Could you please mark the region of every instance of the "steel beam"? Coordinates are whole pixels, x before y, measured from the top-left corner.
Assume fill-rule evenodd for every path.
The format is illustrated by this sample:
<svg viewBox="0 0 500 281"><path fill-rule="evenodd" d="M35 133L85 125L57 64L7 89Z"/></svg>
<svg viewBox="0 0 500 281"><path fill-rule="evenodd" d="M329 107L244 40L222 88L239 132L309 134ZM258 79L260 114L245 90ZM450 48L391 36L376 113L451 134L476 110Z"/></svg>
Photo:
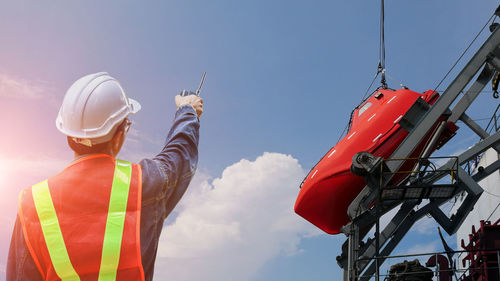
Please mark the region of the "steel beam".
<svg viewBox="0 0 500 281"><path fill-rule="evenodd" d="M386 258L381 258L376 261L360 262L359 257L372 257L376 254L378 246L384 246L378 254L385 257L390 254L418 219L430 213L438 223L450 234L454 233L461 224L476 202L483 191L476 182L500 167L500 160L486 167L481 173L471 176L465 172L462 167L458 167L457 181L460 185L455 194L466 190L467 196L455 215L447 217L439 207L450 199L430 199L428 203L415 212L414 207L420 203L417 199L385 204L377 203L382 208L367 209L379 191L379 177L382 176L382 187L391 179L393 173L399 170L404 160L386 162L387 175L381 175L376 172L363 167L367 172L363 176L368 184L350 205L348 211L352 221L347 227L343 228L348 237L348 242L347 270L345 266L345 254L338 259L340 266L344 265L344 279L355 280L358 273L364 272L360 280L369 280L376 271L377 267L384 262ZM394 159L404 159L409 157L435 124L449 109L463 90L470 82L484 64L485 68L461 99L455 105L448 120L454 122L461 120L483 139L479 142L458 156L458 164L462 165L490 147L500 150L500 130L491 136L467 116L466 111L492 77L494 71L500 69L500 28L497 28L489 37L430 109L422 111L410 120L408 129L410 133L390 157ZM375 240L371 239L360 249L359 244L368 229L379 219L379 215L392 209L403 202L400 209L383 231L375 236L380 240L377 246ZM451 160L437 170L436 175L425 179L424 183L433 184L446 175L445 171L457 165L456 161Z"/></svg>
<svg viewBox="0 0 500 281"><path fill-rule="evenodd" d="M425 115L417 126L407 137L391 156L394 159L401 159L408 158L414 150L416 145L421 141L440 117L450 106L465 87L484 64L489 57L490 53L500 45L500 28L497 28L490 36L480 48L476 54L472 58L448 87L442 95ZM387 165L392 172L397 171L403 162L401 161L392 161Z"/></svg>
<svg viewBox="0 0 500 281"><path fill-rule="evenodd" d="M484 167L482 171L480 171L474 175L472 177L477 183L491 174L499 170L500 168L500 159L499 159L497 160L486 167Z"/></svg>
<svg viewBox="0 0 500 281"><path fill-rule="evenodd" d="M500 143L500 131L498 131L487 138L480 141L473 146L457 156L458 158L458 165L462 165L476 157L480 154L484 152L491 147L498 146ZM454 165L454 161L450 160L439 168L437 170L443 170L450 169ZM435 181L438 179L432 179Z"/></svg>
<svg viewBox="0 0 500 281"><path fill-rule="evenodd" d="M414 208L417 202L414 202L417 200L411 200L403 203L397 213L380 234L379 245L384 245L393 235L399 226L405 219L409 215L410 211ZM373 239L362 248L360 252L359 256L371 256L375 255L376 251L375 239ZM360 272L364 269L368 263L359 265Z"/></svg>
<svg viewBox="0 0 500 281"><path fill-rule="evenodd" d="M460 166L457 175L461 188L456 191L455 195L464 190L467 192L467 196L455 215L450 218L445 215L439 207L450 199L431 199L426 205L415 212L413 209L416 204L415 200L405 202L382 233L380 243L382 245L387 243L380 253L381 256L386 256L390 254L406 234L411 228L413 224L425 215L430 214L451 236L462 223L479 198L483 190L472 177L467 174ZM367 263L360 263L359 271L363 273L360 280L369 280L375 272L376 268L375 261ZM373 257L374 253L374 247L372 243L357 255L360 256ZM385 262L386 258L378 258L379 265ZM430 181L429 184L435 181Z"/></svg>
<svg viewBox="0 0 500 281"><path fill-rule="evenodd" d="M487 138L489 135L486 131L473 120L466 114L465 113L460 116L460 120L464 122L468 127L482 139Z"/></svg>
<svg viewBox="0 0 500 281"><path fill-rule="evenodd" d="M487 63L479 75L477 79L469 89L460 100L454 107L452 111L452 115L447 120L456 123L469 107L492 78L494 74L492 67Z"/></svg>

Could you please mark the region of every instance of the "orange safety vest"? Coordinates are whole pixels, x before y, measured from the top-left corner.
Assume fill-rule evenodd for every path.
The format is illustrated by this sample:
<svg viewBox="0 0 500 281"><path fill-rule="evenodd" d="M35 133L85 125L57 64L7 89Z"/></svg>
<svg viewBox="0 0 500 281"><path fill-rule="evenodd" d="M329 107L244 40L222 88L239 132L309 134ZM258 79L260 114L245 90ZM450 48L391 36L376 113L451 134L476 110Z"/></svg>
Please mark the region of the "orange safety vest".
<svg viewBox="0 0 500 281"><path fill-rule="evenodd" d="M19 198L19 215L27 247L44 280L79 281L144 280L144 273L141 260L140 237L140 226L142 183L142 173L139 165L119 160L104 154L96 154L79 159L67 167L58 175L22 191Z"/></svg>

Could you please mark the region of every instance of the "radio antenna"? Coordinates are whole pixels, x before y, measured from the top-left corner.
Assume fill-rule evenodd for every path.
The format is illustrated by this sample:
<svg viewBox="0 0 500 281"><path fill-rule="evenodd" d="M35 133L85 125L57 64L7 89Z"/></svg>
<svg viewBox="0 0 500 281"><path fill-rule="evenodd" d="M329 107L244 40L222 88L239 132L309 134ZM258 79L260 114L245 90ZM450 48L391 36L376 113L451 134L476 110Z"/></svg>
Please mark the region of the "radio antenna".
<svg viewBox="0 0 500 281"><path fill-rule="evenodd" d="M196 95L199 96L200 94L200 92L204 82L206 74L206 72L204 72L202 76L202 77L198 90L196 91Z"/></svg>

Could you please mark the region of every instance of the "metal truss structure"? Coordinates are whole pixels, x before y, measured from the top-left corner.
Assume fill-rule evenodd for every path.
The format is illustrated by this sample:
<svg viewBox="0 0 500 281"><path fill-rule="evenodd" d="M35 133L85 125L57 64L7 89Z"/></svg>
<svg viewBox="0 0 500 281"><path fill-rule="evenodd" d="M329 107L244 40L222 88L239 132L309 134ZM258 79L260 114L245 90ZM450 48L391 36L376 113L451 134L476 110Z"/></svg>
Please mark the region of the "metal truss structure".
<svg viewBox="0 0 500 281"><path fill-rule="evenodd" d="M483 191L478 182L500 168L500 159L472 175L462 167L491 147L500 153L500 131L496 130L491 134L468 116L466 111L500 68L500 26L496 28L432 107L421 106L418 100L399 123L410 133L390 158L397 160L387 161L365 152L354 155L351 169L355 174L362 175L368 184L351 204L348 211L352 222L342 228L342 232L348 237L342 248L342 255L336 259L344 271L344 281L361 280L368 280L374 276L378 281L378 269L385 260L384 256L388 256L417 221L428 214L451 235L456 232L479 198ZM427 158L431 153L444 129L446 122L454 123L460 120L482 139L473 146L436 169L432 174L421 179L416 187L423 191L417 196L406 196L400 191L396 197L381 197L383 191L395 194L397 187L388 187L391 179L416 148L429 133L433 132L423 152L422 158ZM466 198L455 214L449 217L439 207L457 194L466 194ZM379 226L379 218L396 207L400 208L381 232ZM449 175L451 170L453 175L451 184L441 185L437 182ZM363 241L369 230L375 226L376 230L373 238L369 236L364 243ZM441 188L442 196L433 196L433 188ZM409 180L399 190L415 187ZM477 74L476 79L464 93L465 88Z"/></svg>

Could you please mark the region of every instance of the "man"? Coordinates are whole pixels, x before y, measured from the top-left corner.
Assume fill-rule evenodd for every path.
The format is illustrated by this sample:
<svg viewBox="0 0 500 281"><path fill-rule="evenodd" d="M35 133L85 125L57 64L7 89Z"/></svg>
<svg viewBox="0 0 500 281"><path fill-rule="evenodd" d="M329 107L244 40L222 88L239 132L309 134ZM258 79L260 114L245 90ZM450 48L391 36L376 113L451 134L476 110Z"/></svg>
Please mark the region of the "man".
<svg viewBox="0 0 500 281"><path fill-rule="evenodd" d="M115 159L121 148L131 123L127 116L140 110L140 103L128 98L117 80L105 73L95 73L77 80L67 91L56 121L57 128L67 136L67 141L75 156L75 160L59 174L22 191L19 198L19 207L10 247L7 269L7 280L41 280L152 280L158 242L164 220L182 197L196 169L198 156L199 118L203 111L203 100L195 95L175 97L177 108L173 125L167 136L166 143L161 152L152 159L144 159L138 165Z"/></svg>

